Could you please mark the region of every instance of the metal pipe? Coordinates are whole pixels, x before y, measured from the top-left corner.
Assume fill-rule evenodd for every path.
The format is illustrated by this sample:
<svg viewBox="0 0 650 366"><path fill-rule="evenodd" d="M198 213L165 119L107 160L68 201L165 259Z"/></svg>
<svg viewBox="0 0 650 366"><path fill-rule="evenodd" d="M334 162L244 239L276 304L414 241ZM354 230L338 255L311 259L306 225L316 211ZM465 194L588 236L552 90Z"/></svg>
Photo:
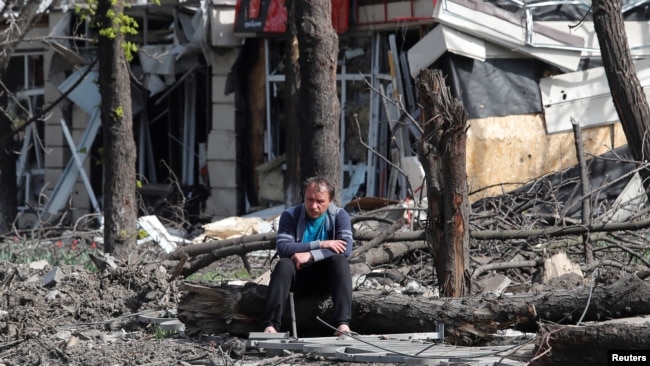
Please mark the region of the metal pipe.
<svg viewBox="0 0 650 366"><path fill-rule="evenodd" d="M290 292L289 296L292 325L292 332L293 338L297 339L297 328L295 312L294 296L293 292Z"/></svg>

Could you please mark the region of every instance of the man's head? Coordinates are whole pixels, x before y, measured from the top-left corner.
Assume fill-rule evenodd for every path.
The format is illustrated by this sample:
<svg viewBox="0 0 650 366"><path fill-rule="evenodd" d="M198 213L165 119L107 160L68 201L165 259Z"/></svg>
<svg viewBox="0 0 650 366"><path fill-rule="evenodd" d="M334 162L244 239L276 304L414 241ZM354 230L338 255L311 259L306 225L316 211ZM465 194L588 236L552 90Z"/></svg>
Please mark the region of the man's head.
<svg viewBox="0 0 650 366"><path fill-rule="evenodd" d="M307 215L312 218L317 218L326 212L335 194L335 189L326 178L318 176L309 178L305 181L303 189L304 201Z"/></svg>

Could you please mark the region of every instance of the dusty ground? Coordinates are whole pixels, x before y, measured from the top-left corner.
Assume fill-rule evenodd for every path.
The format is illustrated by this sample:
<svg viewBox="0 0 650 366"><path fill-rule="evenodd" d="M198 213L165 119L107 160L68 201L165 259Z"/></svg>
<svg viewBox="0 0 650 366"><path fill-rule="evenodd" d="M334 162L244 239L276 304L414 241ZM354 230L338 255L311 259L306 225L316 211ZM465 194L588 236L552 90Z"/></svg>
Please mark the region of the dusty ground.
<svg viewBox="0 0 650 366"><path fill-rule="evenodd" d="M142 268L136 269L119 268L114 272L101 277L78 266L63 265L58 267L61 272L60 282L50 288L43 287L43 279L53 268L49 265L42 269L32 269L25 265L18 265L5 262L0 264L1 295L0 304L0 364L12 365L69 364L85 365L94 364L145 364L149 363L172 364L199 358L205 355L216 354L218 350L205 344L190 342L175 336L164 337L156 332L153 326L139 321L137 314L145 310L158 310L173 309L178 298L177 283L167 283L166 273L158 268L146 269Z"/></svg>
<svg viewBox="0 0 650 366"><path fill-rule="evenodd" d="M73 241L39 243L40 254L49 253L48 262L41 268L24 260L35 247L17 242L0 242L0 366L9 365L275 365L350 365L342 361L311 357L297 354L279 358L269 358L245 347L245 340L226 335L203 335L191 338L181 332L165 331L158 326L142 321L140 315L153 311L166 311L173 314L182 295L178 280L171 281L170 270L160 264L163 255L158 247L143 248L134 256L138 265L125 266L100 274L87 258L100 249L88 240L77 242ZM426 285L431 285L431 257L420 252L392 262L390 266ZM225 274L242 273L243 263L239 257L233 256L219 261L203 270L204 274ZM260 274L270 267L265 258L248 256L254 274ZM60 274L55 285L44 287L44 282L56 267ZM621 270L603 272L605 282L610 282L624 274ZM531 281L523 271L513 275L526 276L525 282ZM78 263L72 266L63 263Z"/></svg>
<svg viewBox="0 0 650 366"><path fill-rule="evenodd" d="M155 310L174 310L181 294L178 289L178 281L167 282L171 276L165 268L152 262L131 268L123 267L102 275L88 270L91 265L58 265L60 276L56 285L44 287L44 280L54 268L50 263L41 269L25 264L15 264L5 260L0 262L0 365L190 365L330 364L345 365L345 362L308 358L297 355L279 358L268 358L244 347L245 340L223 335L203 335L199 337L187 337L182 333L161 330L159 326L146 323L137 315ZM239 257L214 263L221 271L230 272L242 266ZM261 261L252 260L253 265L263 265ZM18 251L19 245L5 243L0 245L15 245ZM90 252L97 249L81 248Z"/></svg>

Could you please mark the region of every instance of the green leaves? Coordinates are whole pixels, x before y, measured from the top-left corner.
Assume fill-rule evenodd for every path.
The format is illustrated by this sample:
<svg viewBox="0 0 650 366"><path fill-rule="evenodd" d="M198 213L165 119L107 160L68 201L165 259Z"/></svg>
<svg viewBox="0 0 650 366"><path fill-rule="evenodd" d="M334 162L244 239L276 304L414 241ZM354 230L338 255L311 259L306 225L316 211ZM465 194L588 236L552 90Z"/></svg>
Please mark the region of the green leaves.
<svg viewBox="0 0 650 366"><path fill-rule="evenodd" d="M119 120L123 119L124 111L122 106L119 106L113 110L113 115L114 119Z"/></svg>
<svg viewBox="0 0 650 366"><path fill-rule="evenodd" d="M136 20L123 12L117 12L113 9L109 9L105 14L111 24L102 24L97 14L98 0L86 0L85 7L79 4L75 5L75 12L79 15L82 20L88 21L91 26L98 31L99 37L105 37L109 39L114 39L118 36L134 35L138 34L138 30L139 26ZM137 45L130 41L125 41L120 44L127 61L131 61L138 49ZM112 8L118 4L118 0L111 0ZM153 0L153 4L160 5L160 0ZM130 7L130 4L126 3L124 7Z"/></svg>

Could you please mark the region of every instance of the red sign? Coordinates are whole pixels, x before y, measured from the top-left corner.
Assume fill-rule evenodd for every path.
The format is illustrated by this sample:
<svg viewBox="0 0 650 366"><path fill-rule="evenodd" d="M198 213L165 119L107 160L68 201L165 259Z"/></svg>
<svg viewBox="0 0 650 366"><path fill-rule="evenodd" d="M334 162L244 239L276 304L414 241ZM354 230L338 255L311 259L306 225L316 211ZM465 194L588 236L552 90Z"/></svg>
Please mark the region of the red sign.
<svg viewBox="0 0 650 366"><path fill-rule="evenodd" d="M236 13L234 30L235 34L285 34L287 17L286 0L237 0L236 7ZM332 6L332 24L337 33L343 33L347 31L348 25L349 0L331 0Z"/></svg>

